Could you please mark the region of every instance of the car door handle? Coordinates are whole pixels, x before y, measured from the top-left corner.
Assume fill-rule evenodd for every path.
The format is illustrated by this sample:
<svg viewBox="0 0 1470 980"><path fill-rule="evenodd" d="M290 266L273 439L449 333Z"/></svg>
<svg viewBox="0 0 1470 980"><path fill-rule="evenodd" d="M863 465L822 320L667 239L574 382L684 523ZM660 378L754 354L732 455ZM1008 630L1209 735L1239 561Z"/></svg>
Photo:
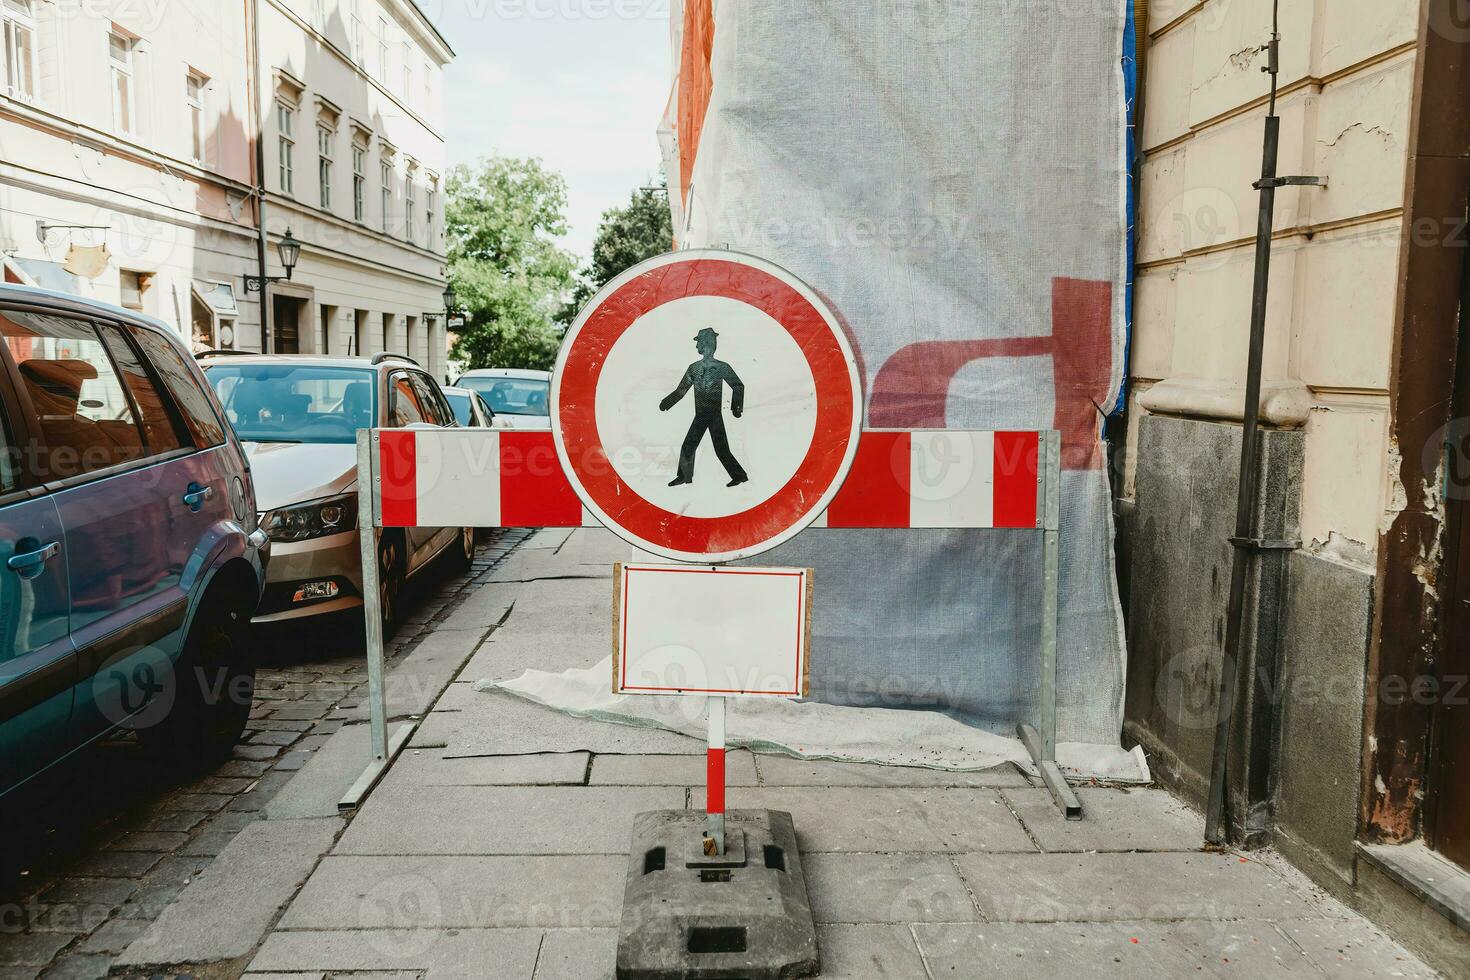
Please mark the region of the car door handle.
<svg viewBox="0 0 1470 980"><path fill-rule="evenodd" d="M200 511L204 502L212 496L213 488L209 486L203 486L197 483L191 483L187 492L183 495L182 500L195 514Z"/></svg>
<svg viewBox="0 0 1470 980"><path fill-rule="evenodd" d="M7 560L7 567L18 574L23 578L30 579L39 574L42 567L49 560L59 554L60 546L58 542L52 542L32 551L15 554Z"/></svg>

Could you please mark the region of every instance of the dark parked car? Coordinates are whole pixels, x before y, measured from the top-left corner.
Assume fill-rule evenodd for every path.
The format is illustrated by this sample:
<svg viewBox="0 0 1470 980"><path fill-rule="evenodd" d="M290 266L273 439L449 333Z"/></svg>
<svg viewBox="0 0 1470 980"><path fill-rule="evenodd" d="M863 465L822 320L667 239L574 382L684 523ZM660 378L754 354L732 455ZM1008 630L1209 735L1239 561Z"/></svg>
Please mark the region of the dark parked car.
<svg viewBox="0 0 1470 980"><path fill-rule="evenodd" d="M0 285L0 796L88 743L119 728L130 728L168 760L193 766L224 755L239 737L250 710L255 672L242 635L261 594L268 541L258 526L246 456L188 351L164 324L115 307L49 291Z"/></svg>

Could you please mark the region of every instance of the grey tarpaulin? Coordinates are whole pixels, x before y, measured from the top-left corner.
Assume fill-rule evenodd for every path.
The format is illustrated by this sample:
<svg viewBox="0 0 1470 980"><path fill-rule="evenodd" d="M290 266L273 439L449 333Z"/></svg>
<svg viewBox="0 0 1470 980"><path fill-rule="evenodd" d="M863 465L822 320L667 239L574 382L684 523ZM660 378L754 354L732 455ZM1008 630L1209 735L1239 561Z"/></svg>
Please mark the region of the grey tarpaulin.
<svg viewBox="0 0 1470 980"><path fill-rule="evenodd" d="M662 135L679 246L725 247L766 257L801 277L836 309L860 359L870 428L1060 429L1063 437L1058 739L1073 773L1141 777L1119 750L1124 678L1122 620L1113 568L1111 500L1099 437L1101 407L1114 404L1121 384L1125 341L1125 81L1120 59L1127 16L1123 0L781 0L673 0L671 22L677 77ZM1012 726L1037 717L1040 554L1035 534L998 531L825 531L804 533L758 562L815 567L812 690L821 711L774 709L792 736L844 747L853 734L904 741L914 733L890 712L830 712L829 705L928 709L996 736L996 745L962 745L961 760L1024 758ZM607 704L592 676L531 673L502 687L547 705L596 717L659 724L651 704ZM869 744L857 756L898 762L908 749ZM710 81L707 110L702 101L705 50Z"/></svg>
<svg viewBox="0 0 1470 980"><path fill-rule="evenodd" d="M1114 403L1123 371L1126 214L1124 80L1120 60L1126 16L1123 0L909 0L893 2L714 0L710 99L700 134L678 132L678 84L664 139L680 246L727 246L771 258L821 292L842 316L863 364L872 427L1061 428L1064 450L1058 739L1117 745L1122 719L1124 659L1121 617L1113 570L1111 510L1096 407ZM828 531L803 535L759 561L816 567L813 683L816 699L833 703L937 708L1007 736L1015 719L1035 717L1037 557L1034 535L1000 532ZM672 11L676 65L686 22L683 2ZM680 155L695 151L689 188L681 187Z"/></svg>

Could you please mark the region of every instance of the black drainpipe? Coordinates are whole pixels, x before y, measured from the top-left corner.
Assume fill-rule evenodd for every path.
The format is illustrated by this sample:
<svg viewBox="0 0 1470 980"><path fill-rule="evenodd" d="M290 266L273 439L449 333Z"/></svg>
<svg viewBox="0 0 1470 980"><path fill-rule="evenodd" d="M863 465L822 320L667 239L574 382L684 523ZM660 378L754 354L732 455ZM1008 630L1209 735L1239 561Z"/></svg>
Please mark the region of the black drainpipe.
<svg viewBox="0 0 1470 980"><path fill-rule="evenodd" d="M1243 687L1245 660L1240 650L1247 581L1261 549L1280 547L1281 543L1260 541L1256 528L1256 513L1259 488L1259 410L1276 188L1289 185L1324 186L1320 178L1278 177L1280 118L1276 112L1279 69L1279 0L1275 0L1267 66L1262 69L1270 75L1270 98L1265 125L1262 178L1254 185L1260 192L1251 319L1235 534L1231 541L1234 549L1224 651L1221 663L1211 771L1206 814L1206 839L1213 844L1225 844L1231 834L1225 815L1227 768L1236 691ZM1268 738L1252 738L1248 771L1251 832L1264 831L1267 827L1254 825L1264 816L1253 811L1269 794L1270 747ZM1273 669L1253 670L1252 705L1257 726L1270 720L1267 707L1275 695ZM1259 736L1269 729L1255 728Z"/></svg>
<svg viewBox="0 0 1470 980"><path fill-rule="evenodd" d="M265 221L265 178L263 108L260 50L259 0L248 0L252 31L251 38L255 125L255 209L257 224L257 274L262 282L259 293L260 321L260 353L270 353L270 305L266 278L268 245Z"/></svg>

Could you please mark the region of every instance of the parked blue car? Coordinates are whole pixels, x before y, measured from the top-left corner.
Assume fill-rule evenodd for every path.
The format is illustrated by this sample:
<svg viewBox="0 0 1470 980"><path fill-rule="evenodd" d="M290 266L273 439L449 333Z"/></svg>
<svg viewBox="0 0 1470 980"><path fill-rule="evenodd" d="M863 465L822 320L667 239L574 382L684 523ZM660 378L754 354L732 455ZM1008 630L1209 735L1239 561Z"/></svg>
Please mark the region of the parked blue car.
<svg viewBox="0 0 1470 980"><path fill-rule="evenodd" d="M131 729L167 763L196 766L227 754L243 729L253 699L254 669L243 634L262 593L268 538L259 528L246 456L193 358L164 324L118 308L46 290L0 284L0 797L90 742L121 728Z"/></svg>

